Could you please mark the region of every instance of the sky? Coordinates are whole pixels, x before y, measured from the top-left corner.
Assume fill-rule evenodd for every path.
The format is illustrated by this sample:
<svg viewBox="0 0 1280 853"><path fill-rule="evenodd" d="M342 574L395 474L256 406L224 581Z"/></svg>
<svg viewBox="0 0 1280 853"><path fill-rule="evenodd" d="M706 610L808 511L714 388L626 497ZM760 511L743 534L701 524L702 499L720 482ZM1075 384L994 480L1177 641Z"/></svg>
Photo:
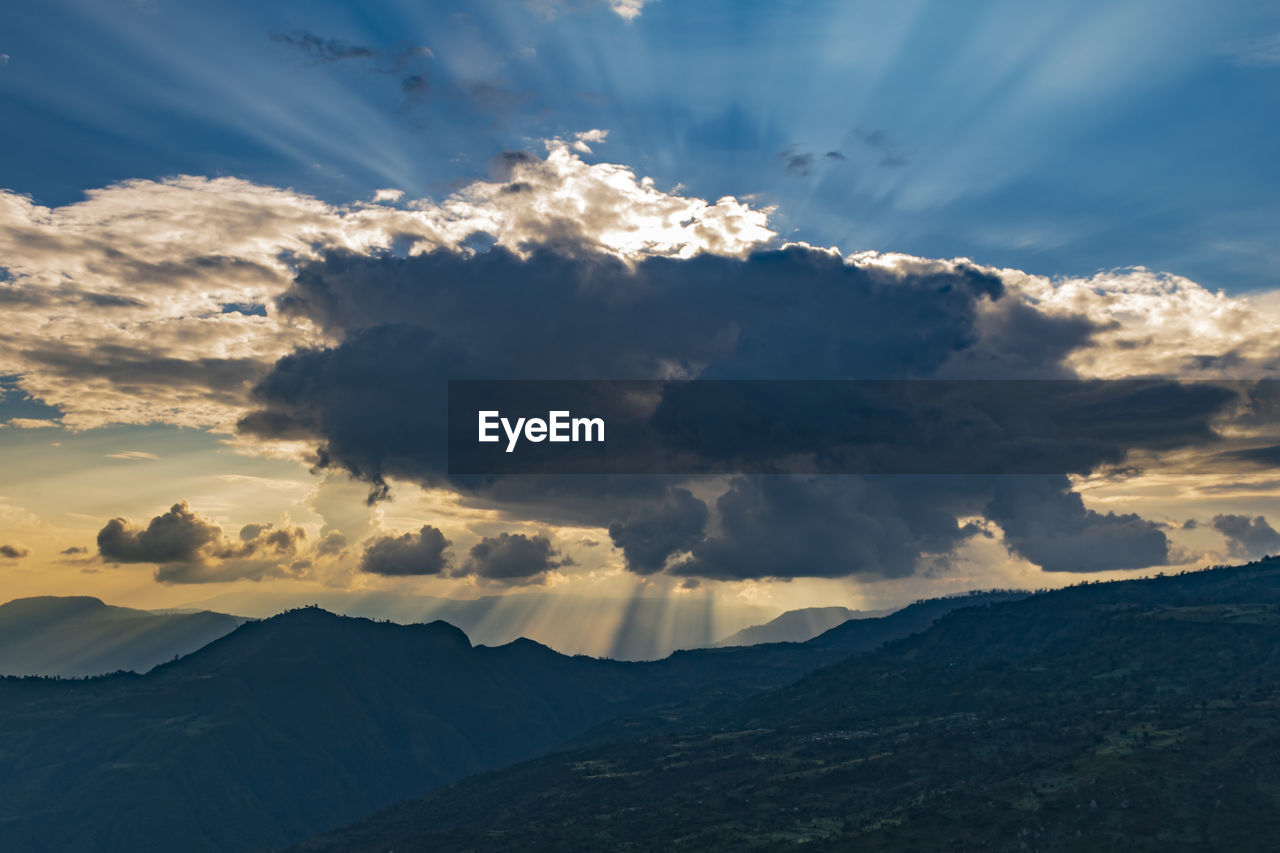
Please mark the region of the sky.
<svg viewBox="0 0 1280 853"><path fill-rule="evenodd" d="M85 594L143 608L208 604L261 616L285 602L529 594L694 601L729 631L762 610L834 604L874 608L990 585L1034 588L1237 561L1280 551L1280 489L1264 393L1235 411L1195 411L1198 433L1124 466L1093 464L1054 478L955 481L834 477L459 481L442 469L429 440L447 378L1082 378L1273 379L1280 364L1280 161L1273 155L1280 105L1280 7L1270 3L839 3L540 0L468 3L14 1L0 11L0 297L7 318L0 336L0 596ZM1254 450L1254 464L1166 464L1217 442Z"/></svg>

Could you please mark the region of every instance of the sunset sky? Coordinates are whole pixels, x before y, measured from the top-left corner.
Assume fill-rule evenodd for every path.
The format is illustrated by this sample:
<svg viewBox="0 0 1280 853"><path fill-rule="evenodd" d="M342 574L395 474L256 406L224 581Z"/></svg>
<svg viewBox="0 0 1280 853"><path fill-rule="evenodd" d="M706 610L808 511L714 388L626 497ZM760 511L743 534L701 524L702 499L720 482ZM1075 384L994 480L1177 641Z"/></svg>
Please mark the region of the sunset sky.
<svg viewBox="0 0 1280 853"><path fill-rule="evenodd" d="M885 607L936 594L993 586L1035 588L1229 562L1280 552L1280 400L1263 397L1212 420L1221 442L1249 464L1171 464L1167 454L1068 476L982 481L637 477L580 483L514 477L478 484L451 479L423 438L450 378L1280 378L1280 7L1265 3L826 3L659 0L537 0L469 3L235 2L217 10L174 0L13 0L0 10L0 568L0 596L87 595L142 608L206 605L254 616L310 600L511 594L686 597L736 629L735 607Z"/></svg>

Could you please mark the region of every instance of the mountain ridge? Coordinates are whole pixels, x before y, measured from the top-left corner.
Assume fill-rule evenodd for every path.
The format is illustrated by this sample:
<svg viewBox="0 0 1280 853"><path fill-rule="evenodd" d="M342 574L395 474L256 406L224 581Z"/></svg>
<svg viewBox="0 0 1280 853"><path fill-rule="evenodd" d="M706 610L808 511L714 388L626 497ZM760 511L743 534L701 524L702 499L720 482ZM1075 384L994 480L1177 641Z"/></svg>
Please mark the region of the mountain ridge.
<svg viewBox="0 0 1280 853"><path fill-rule="evenodd" d="M801 843L814 851L867 850L1270 850L1280 823L1280 766L1274 761L1280 742L1280 557L1188 574L1074 587L945 613L927 629L813 671L794 682L673 729L562 752L461 781L292 848L293 853L370 853L394 848L479 851L579 849L736 851L769 850Z"/></svg>
<svg viewBox="0 0 1280 853"><path fill-rule="evenodd" d="M164 614L107 604L93 596L39 596L15 599L0 605L0 674L86 677L124 670L143 673L177 656L183 656L234 630L245 621L242 617L208 611Z"/></svg>
<svg viewBox="0 0 1280 853"><path fill-rule="evenodd" d="M195 853L257 849L298 840L456 779L546 752L594 730L596 737L617 739L640 725L653 731L690 712L692 697L709 692L711 705L729 704L912 629L912 613L849 623L854 627L823 642L678 652L660 661L634 662L565 655L526 639L499 646L472 645L463 631L445 623L409 625L339 616L317 608L305 608L246 623L194 653L143 674L123 673L69 681L29 678L0 678L0 848L32 850L89 851L181 848ZM937 606L944 610L974 603L956 598ZM628 720L613 730L608 721Z"/></svg>
<svg viewBox="0 0 1280 853"><path fill-rule="evenodd" d="M868 611L856 610L840 606L810 607L787 611L767 622L747 627L725 637L713 644L717 647L754 645L772 642L804 642L850 619L874 618L892 613L896 608Z"/></svg>

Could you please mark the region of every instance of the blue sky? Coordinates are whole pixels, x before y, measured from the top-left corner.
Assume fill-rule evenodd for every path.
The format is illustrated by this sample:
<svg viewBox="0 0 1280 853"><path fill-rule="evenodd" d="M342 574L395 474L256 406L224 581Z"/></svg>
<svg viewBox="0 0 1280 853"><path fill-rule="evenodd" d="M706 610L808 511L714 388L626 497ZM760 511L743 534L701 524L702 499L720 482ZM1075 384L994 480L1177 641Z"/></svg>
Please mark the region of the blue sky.
<svg viewBox="0 0 1280 853"><path fill-rule="evenodd" d="M495 150L537 146L537 139L599 127L612 131L605 156L697 196L749 195L780 206L775 222L785 235L851 250L893 250L933 257L962 256L1051 276L1140 264L1235 292L1274 287L1277 282L1280 158L1273 156L1280 106L1280 6L1270 3L859 3L651 2L630 22L594 2L407 3L179 3L172 0L16 1L0 9L0 89L10 130L0 137L0 185L57 205L111 182L176 174L234 175L343 203L392 186L414 197L443 195L460 182L483 176Z"/></svg>

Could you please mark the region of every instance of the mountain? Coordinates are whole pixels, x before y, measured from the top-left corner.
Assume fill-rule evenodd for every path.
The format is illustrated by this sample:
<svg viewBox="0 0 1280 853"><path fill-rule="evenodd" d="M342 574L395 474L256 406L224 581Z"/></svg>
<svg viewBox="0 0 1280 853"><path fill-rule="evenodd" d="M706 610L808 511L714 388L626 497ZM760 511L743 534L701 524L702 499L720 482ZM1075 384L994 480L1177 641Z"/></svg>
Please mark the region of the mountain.
<svg viewBox="0 0 1280 853"><path fill-rule="evenodd" d="M408 595L379 591L318 590L307 592L272 591L232 592L192 602L188 606L263 617L313 603L338 614L407 623L445 621L463 629L476 644L501 645L522 637L534 640L566 654L581 654L625 660L657 660L679 649L711 647L719 637L778 615L776 609L735 601L714 601L698 596L595 597L558 593L523 592L466 599Z"/></svg>
<svg viewBox="0 0 1280 853"><path fill-rule="evenodd" d="M1280 815L1280 558L1248 565L1145 580L1086 585L948 613L927 630L811 673L793 684L664 733L549 756L451 785L294 848L312 853L429 849L438 851L667 850L725 851L786 849L799 844L812 851L998 850L1273 851Z"/></svg>
<svg viewBox="0 0 1280 853"><path fill-rule="evenodd" d="M0 849L29 851L252 850L293 842L459 778L547 752L576 738L614 739L636 731L659 731L706 709L736 706L758 691L793 681L804 673L908 632L946 611L984 602L982 595L918 604L883 619L851 621L810 643L686 651L655 662L629 662L565 656L526 639L495 647L473 646L462 631L444 623L404 625L338 616L310 607L244 625L198 651L143 675L122 674L78 681L0 678Z"/></svg>
<svg viewBox="0 0 1280 853"><path fill-rule="evenodd" d="M0 674L12 675L89 676L124 670L144 672L159 664L187 654L234 630L244 619L219 613L205 612L161 614L107 605L95 597L43 597L16 599L0 606Z"/></svg>
<svg viewBox="0 0 1280 853"><path fill-rule="evenodd" d="M893 610L859 611L837 606L804 608L785 612L772 620L763 624L750 626L721 639L715 645L720 647L753 645L780 642L804 642L850 619L881 617Z"/></svg>

